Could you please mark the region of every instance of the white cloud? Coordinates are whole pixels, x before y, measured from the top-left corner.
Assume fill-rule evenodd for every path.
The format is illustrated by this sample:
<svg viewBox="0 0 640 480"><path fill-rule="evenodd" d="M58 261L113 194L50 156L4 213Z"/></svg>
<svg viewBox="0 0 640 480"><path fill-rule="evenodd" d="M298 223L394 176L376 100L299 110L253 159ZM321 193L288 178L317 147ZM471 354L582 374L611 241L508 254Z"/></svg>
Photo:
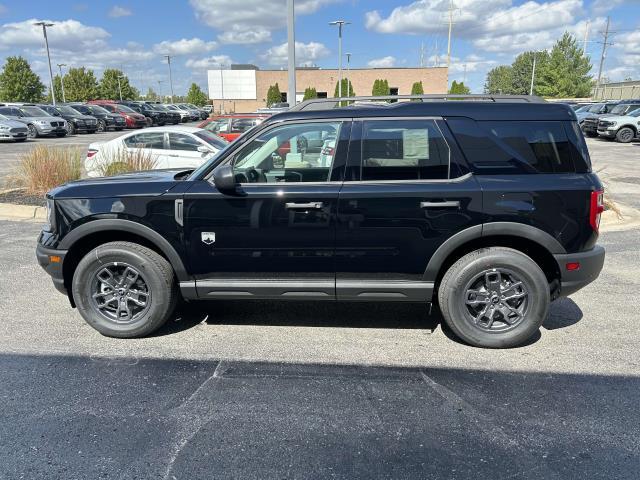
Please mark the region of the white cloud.
<svg viewBox="0 0 640 480"><path fill-rule="evenodd" d="M396 63L397 59L392 56L385 56L385 57L374 59L368 62L368 66L372 68L387 68L394 67Z"/></svg>
<svg viewBox="0 0 640 480"><path fill-rule="evenodd" d="M248 44L263 43L271 41L271 32L286 26L286 13L284 0L243 0L240 8L238 0L189 0L196 16L201 22L222 32L217 38L223 43L242 44ZM313 13L322 7L340 0L296 0L296 15L304 15Z"/></svg>
<svg viewBox="0 0 640 480"><path fill-rule="evenodd" d="M216 55L208 57L199 59L189 59L185 62L185 66L193 70L198 70L217 69L223 66L228 66L232 64L233 60L229 56L225 55Z"/></svg>
<svg viewBox="0 0 640 480"><path fill-rule="evenodd" d="M118 18L122 17L131 16L132 15L132 11L130 9L116 5L114 5L110 10L108 14L109 17L114 18Z"/></svg>
<svg viewBox="0 0 640 480"><path fill-rule="evenodd" d="M595 15L601 15L606 13L612 10L625 3L625 0L594 0L591 7L592 10ZM629 0L629 3L633 2L635 0Z"/></svg>
<svg viewBox="0 0 640 480"><path fill-rule="evenodd" d="M312 66L316 61L329 55L330 51L324 44L316 42L310 42L306 44L299 42L295 42L296 66ZM271 47L260 57L270 65L275 66L282 66L286 64L288 60L288 43L283 44Z"/></svg>
<svg viewBox="0 0 640 480"><path fill-rule="evenodd" d="M174 41L163 41L154 45L153 50L159 54L182 55L189 55L211 51L217 47L217 43L214 41L206 42L200 38L184 39Z"/></svg>
<svg viewBox="0 0 640 480"><path fill-rule="evenodd" d="M0 47L11 48L17 48L42 47L44 42L41 27L33 24L37 22L44 21L55 25L47 28L49 44L52 49L58 48L67 49L94 49L104 45L104 41L111 36L107 31L99 27L85 25L75 20L54 21L35 19L30 19L25 21L5 24L0 29Z"/></svg>

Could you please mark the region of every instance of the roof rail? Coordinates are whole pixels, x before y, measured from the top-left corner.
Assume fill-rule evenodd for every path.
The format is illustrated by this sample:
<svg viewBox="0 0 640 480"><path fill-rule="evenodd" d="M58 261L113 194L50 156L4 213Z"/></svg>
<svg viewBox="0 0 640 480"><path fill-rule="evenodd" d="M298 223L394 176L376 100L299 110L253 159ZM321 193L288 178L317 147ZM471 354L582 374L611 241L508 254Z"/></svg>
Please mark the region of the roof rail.
<svg viewBox="0 0 640 480"><path fill-rule="evenodd" d="M292 107L287 111L320 110L330 108L335 108L341 102L380 102L390 100L450 101L474 101L499 102L545 103L545 100L537 96L521 95L507 95L473 94L465 95L455 94L426 94L422 95L398 95L376 96L362 96L334 98L318 98L307 100Z"/></svg>

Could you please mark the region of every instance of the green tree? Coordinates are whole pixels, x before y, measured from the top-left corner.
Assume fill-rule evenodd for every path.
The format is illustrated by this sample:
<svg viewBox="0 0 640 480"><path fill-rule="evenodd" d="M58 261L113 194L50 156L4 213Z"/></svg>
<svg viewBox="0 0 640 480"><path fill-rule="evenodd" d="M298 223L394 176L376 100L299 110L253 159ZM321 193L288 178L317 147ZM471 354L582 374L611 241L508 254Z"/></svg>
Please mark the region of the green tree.
<svg viewBox="0 0 640 480"><path fill-rule="evenodd" d="M78 68L71 68L63 78L64 83L66 100L71 102L78 101L86 101L98 98L99 94L98 83L93 71L84 67Z"/></svg>
<svg viewBox="0 0 640 480"><path fill-rule="evenodd" d="M592 67L589 57L585 56L575 37L567 32L556 42L548 56L548 60L542 68L537 71L535 81L535 91L540 95L547 97L566 98L585 97L590 95L593 79L589 73Z"/></svg>
<svg viewBox="0 0 640 480"><path fill-rule="evenodd" d="M200 87L196 83L192 83L189 90L187 94L187 103L193 104L197 106L202 106L208 103L209 100L208 97Z"/></svg>
<svg viewBox="0 0 640 480"><path fill-rule="evenodd" d="M422 81L417 82L413 83L411 91L411 95L420 95L424 94L424 89Z"/></svg>
<svg viewBox="0 0 640 480"><path fill-rule="evenodd" d="M503 65L494 68L488 72L484 88L485 93L490 94L508 94L512 93L512 70L511 66Z"/></svg>
<svg viewBox="0 0 640 480"><path fill-rule="evenodd" d="M139 92L132 86L131 86L128 78L120 69L105 69L98 86L99 92L99 96L104 99L119 100L120 98L120 89L121 89L123 100L136 100L139 96ZM118 84L118 77L120 81L120 88Z"/></svg>
<svg viewBox="0 0 640 480"><path fill-rule="evenodd" d="M282 101L282 96L279 87L278 83L274 84L276 85L272 85L268 88L267 95L267 100L266 98L267 107L271 107L273 105Z"/></svg>
<svg viewBox="0 0 640 480"><path fill-rule="evenodd" d="M465 95L470 94L470 89L463 83L465 82L459 82L459 83L454 80L451 85L449 92L451 94L456 94Z"/></svg>
<svg viewBox="0 0 640 480"><path fill-rule="evenodd" d="M536 70L537 74L545 70L547 66L549 57L548 52L544 51L537 52L527 51L517 56L511 66L511 87L508 94L527 95L530 93L531 79L533 68L533 60L535 54L536 64ZM534 86L534 94L536 90Z"/></svg>
<svg viewBox="0 0 640 480"><path fill-rule="evenodd" d="M27 60L19 56L13 56L7 58L0 74L0 100L14 102L36 102L41 101L44 96L45 86L41 81L38 75L33 72Z"/></svg>
<svg viewBox="0 0 640 480"><path fill-rule="evenodd" d="M159 100L159 97L157 93L150 87L149 87L147 92L144 98L148 101L155 101ZM174 96L174 101L178 102L178 101Z"/></svg>
<svg viewBox="0 0 640 480"><path fill-rule="evenodd" d="M315 87L307 87L304 92L304 94L303 101L311 99L318 98L317 92Z"/></svg>
<svg viewBox="0 0 640 480"><path fill-rule="evenodd" d="M343 78L341 88L342 97L352 97L356 96L353 86L350 80L346 78ZM336 82L334 93L334 98L338 97L340 93L339 88L339 83L341 82ZM346 106L349 102L340 102L342 106Z"/></svg>
<svg viewBox="0 0 640 480"><path fill-rule="evenodd" d="M378 79L380 80L375 80L373 85L372 92L372 96L386 96L390 95L390 90L389 86L388 81L383 79Z"/></svg>

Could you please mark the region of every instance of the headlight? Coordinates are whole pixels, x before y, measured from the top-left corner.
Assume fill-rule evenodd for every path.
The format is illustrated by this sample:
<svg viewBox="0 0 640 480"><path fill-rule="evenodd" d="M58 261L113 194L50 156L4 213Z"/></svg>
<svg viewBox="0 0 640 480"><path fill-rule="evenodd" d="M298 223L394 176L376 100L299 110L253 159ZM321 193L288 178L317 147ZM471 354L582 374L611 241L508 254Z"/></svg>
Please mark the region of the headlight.
<svg viewBox="0 0 640 480"><path fill-rule="evenodd" d="M47 223L44 229L50 232L54 232L56 227L55 208L55 203L53 199L46 197L46 215Z"/></svg>
<svg viewBox="0 0 640 480"><path fill-rule="evenodd" d="M609 126L614 126L618 123L615 121L610 121L609 124Z"/></svg>

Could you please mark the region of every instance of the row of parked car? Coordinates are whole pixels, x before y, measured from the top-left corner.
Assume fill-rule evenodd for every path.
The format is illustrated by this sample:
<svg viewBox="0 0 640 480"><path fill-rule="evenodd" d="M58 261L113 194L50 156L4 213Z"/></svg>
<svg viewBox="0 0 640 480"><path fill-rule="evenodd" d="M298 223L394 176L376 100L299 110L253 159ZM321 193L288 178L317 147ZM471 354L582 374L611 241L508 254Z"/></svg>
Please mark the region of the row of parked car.
<svg viewBox="0 0 640 480"><path fill-rule="evenodd" d="M168 124L176 125L185 122L203 120L209 117L209 112L190 104L164 104L149 102L95 100L85 103L43 104L21 103L0 103L0 140L24 141L29 138L35 138L43 136L56 136L61 137L78 133L92 133L113 130L119 131L128 128L141 128L154 125L161 126Z"/></svg>
<svg viewBox="0 0 640 480"><path fill-rule="evenodd" d="M635 139L640 139L640 99L629 99L624 100L587 104L573 105L581 128L586 137L601 137L615 140L621 143L628 143Z"/></svg>

